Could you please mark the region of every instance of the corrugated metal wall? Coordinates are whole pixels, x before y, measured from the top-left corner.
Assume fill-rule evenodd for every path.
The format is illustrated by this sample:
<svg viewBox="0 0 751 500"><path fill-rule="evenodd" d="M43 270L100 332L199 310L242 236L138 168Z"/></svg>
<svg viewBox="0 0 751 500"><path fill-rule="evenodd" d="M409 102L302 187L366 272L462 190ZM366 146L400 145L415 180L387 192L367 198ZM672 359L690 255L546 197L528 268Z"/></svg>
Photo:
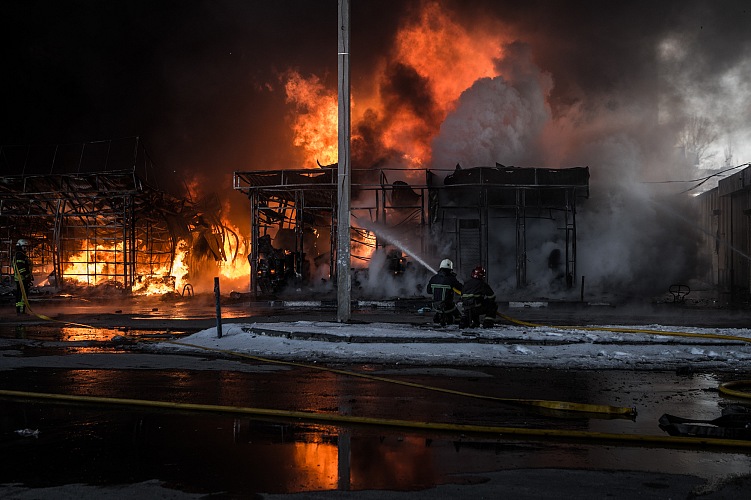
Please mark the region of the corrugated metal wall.
<svg viewBox="0 0 751 500"><path fill-rule="evenodd" d="M701 224L705 231L703 239L705 260L707 264L706 279L717 287L721 299L726 299L734 302L750 300L751 292L751 168L747 168L720 181L717 188L701 194L698 198L701 208Z"/></svg>

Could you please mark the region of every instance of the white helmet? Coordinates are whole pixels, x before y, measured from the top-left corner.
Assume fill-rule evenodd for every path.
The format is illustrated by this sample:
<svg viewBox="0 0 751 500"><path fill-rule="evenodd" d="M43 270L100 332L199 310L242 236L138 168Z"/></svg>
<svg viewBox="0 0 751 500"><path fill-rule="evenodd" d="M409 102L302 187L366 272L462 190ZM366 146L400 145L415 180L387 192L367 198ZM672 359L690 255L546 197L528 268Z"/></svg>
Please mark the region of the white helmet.
<svg viewBox="0 0 751 500"><path fill-rule="evenodd" d="M446 269L453 270L453 262L449 259L444 259L440 264L440 268L444 268Z"/></svg>
<svg viewBox="0 0 751 500"><path fill-rule="evenodd" d="M28 247L29 245L29 241L25 239L20 239L16 241L16 246L23 247Z"/></svg>

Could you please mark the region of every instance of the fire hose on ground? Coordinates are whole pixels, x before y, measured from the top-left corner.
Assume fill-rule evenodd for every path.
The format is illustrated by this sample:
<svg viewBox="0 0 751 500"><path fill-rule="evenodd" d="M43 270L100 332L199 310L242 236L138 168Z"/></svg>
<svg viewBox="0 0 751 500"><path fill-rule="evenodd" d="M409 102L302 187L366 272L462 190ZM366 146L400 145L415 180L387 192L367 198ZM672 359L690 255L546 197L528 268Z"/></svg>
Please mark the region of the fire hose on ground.
<svg viewBox="0 0 751 500"><path fill-rule="evenodd" d="M279 418L318 422L333 425L360 425L406 429L412 430L446 432L479 435L490 435L506 439L550 439L592 442L596 444L613 443L636 446L657 445L669 447L692 447L751 449L751 441L716 438L664 436L597 432L554 429L541 429L413 421L396 419L377 418L335 414L245 407L170 402L130 399L0 390L0 397L24 400L36 400L95 405L103 405L123 407L164 409L169 410Z"/></svg>
<svg viewBox="0 0 751 500"><path fill-rule="evenodd" d="M48 316L35 312L31 307L29 302L25 285L18 271L14 265L14 274L20 288L22 297L26 311L43 320L86 328L95 328L90 325L66 321L57 320Z"/></svg>
<svg viewBox="0 0 751 500"><path fill-rule="evenodd" d="M411 387L449 394L464 396L480 399L505 403L532 406L552 410L626 416L636 416L636 409L632 407L622 407L560 401L513 398L503 398L431 386L379 376L322 366L263 357L208 347L177 341L170 341L171 344L231 355L266 363L278 364L322 371Z"/></svg>
<svg viewBox="0 0 751 500"><path fill-rule="evenodd" d="M239 356L261 362L290 365L368 379L440 392L511 404L527 405L551 410L627 416L636 416L636 409L632 407L620 407L605 405L595 405L583 403L513 398L503 398L458 391L366 374L327 367L261 357L217 349L180 342L171 342L177 345ZM574 329L590 331L607 331L619 333L634 333L701 338L711 338L736 341L751 342L751 339L737 336L717 334L699 334L687 332L656 331L647 329L604 327L561 326L547 326L551 328L564 329ZM751 386L751 381L740 380L726 383L720 385L720 392L729 396L744 398L751 398L751 393L734 389L734 387L744 387ZM95 328L89 325L57 320L34 312L29 305L25 289L21 283L22 296L28 311L43 320L59 322L89 328ZM514 324L530 327L547 327L544 325L521 321L499 313L498 316Z"/></svg>

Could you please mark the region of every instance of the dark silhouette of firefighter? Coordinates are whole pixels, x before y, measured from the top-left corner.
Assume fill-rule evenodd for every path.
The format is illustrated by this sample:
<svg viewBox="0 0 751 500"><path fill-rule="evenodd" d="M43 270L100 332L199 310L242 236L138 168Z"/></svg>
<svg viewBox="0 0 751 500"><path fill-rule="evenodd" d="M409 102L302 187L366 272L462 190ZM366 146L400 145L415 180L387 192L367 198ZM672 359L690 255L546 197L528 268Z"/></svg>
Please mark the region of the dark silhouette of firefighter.
<svg viewBox="0 0 751 500"><path fill-rule="evenodd" d="M25 313L25 308L27 301L27 296L33 282L32 265L28 257L27 252L30 243L24 239L19 239L16 243L15 253L12 261L14 273L14 278L16 283L15 298L16 312L20 315Z"/></svg>
<svg viewBox="0 0 751 500"><path fill-rule="evenodd" d="M563 266L561 251L556 248L551 251L548 257L548 267L550 270L552 276L551 285L558 287L562 286L565 276L565 283L568 288L573 287L573 275L570 273L566 274L564 271Z"/></svg>
<svg viewBox="0 0 751 500"><path fill-rule="evenodd" d="M401 251L396 249L392 249L387 253L386 260L387 264L387 268L389 272L392 276L400 276L404 274L408 266L407 260Z"/></svg>
<svg viewBox="0 0 751 500"><path fill-rule="evenodd" d="M482 318L482 327L487 328L494 326L498 308L494 291L485 281L486 275L486 270L481 266L476 266L471 274L471 278L465 283L462 295L462 302L464 314L462 321L462 326L476 327L480 326Z"/></svg>
<svg viewBox="0 0 751 500"><path fill-rule="evenodd" d="M426 289L428 294L432 295L432 308L435 313L433 320L443 326L447 324L452 324L461 318L461 313L457 308L454 300L456 295L461 296L463 285L457 278L453 270L453 262L448 259L444 259L441 263L438 272L429 281Z"/></svg>
<svg viewBox="0 0 751 500"><path fill-rule="evenodd" d="M264 235L258 239L258 255L257 276L259 288L265 293L277 293L281 291L291 283L298 281L303 277L296 272L297 264L302 260L303 273L305 273L304 253L300 252L293 252L283 249L277 249L271 244L271 235Z"/></svg>

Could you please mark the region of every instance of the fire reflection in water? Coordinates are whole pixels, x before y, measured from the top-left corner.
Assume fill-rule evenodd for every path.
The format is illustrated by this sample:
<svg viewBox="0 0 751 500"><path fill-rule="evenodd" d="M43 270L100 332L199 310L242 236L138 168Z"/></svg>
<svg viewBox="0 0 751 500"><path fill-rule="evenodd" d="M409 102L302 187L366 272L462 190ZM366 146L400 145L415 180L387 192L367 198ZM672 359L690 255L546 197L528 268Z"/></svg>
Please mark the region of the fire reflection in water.
<svg viewBox="0 0 751 500"><path fill-rule="evenodd" d="M262 447L269 460L277 460L286 465L276 473L281 483L276 491L300 491L386 489L407 490L434 485L436 481L434 460L427 440L421 436L361 436L349 429L320 425L294 425L254 421L246 419L236 419L234 424L235 444L241 446Z"/></svg>
<svg viewBox="0 0 751 500"><path fill-rule="evenodd" d="M299 480L308 485L311 490L321 490L336 489L338 480L338 451L336 445L320 442L295 442L293 446L293 460L295 469L300 476Z"/></svg>
<svg viewBox="0 0 751 500"><path fill-rule="evenodd" d="M102 329L82 327L60 327L60 341L110 341L118 332L111 329Z"/></svg>

